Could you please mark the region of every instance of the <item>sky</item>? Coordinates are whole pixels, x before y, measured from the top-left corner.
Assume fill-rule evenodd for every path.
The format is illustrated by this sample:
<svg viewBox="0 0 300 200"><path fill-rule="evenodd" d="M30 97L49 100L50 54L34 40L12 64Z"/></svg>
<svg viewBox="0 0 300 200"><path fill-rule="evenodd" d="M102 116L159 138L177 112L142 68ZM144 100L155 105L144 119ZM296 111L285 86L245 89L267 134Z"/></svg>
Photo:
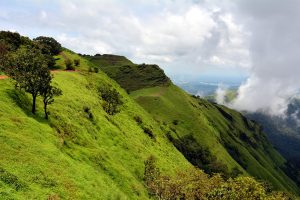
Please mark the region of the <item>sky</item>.
<svg viewBox="0 0 300 200"><path fill-rule="evenodd" d="M86 54L107 53L124 55L136 63L157 63L172 77L178 77L185 80L196 80L204 74L213 74L217 77L228 77L237 78L244 77L244 81L239 89L238 99L229 106L241 110L255 111L260 110L275 115L283 115L289 101L300 89L299 68L300 58L300 24L298 20L300 16L300 1L294 0L225 0L219 1L213 0L96 0L0 0L0 29L15 31L32 38L42 35L55 37L64 46L77 52Z"/></svg>

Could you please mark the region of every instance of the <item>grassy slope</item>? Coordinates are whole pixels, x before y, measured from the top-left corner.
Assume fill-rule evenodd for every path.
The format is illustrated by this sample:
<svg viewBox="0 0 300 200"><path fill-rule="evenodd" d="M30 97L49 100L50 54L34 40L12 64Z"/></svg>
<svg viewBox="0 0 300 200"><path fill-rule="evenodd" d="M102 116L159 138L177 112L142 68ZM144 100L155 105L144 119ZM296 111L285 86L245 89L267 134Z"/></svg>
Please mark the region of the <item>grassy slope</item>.
<svg viewBox="0 0 300 200"><path fill-rule="evenodd" d="M183 138L184 136L191 135L196 139L198 143L209 148L218 159L227 165L230 170L236 167L244 173L252 175L260 179L267 180L273 184L277 189L287 189L295 192L300 190L295 185L279 168L285 161L273 148L267 141L263 133L261 133L260 127L247 120L237 112L223 107L218 108L207 101L199 99L195 99L171 83L167 85L160 84L161 87L153 87L151 80L153 74L148 74L150 78L144 77L148 73L141 75L135 71L136 65L130 62L126 57L117 57L111 62L109 57L98 56L93 56L88 59L102 69L112 78L116 80L123 88L130 88L131 83L135 83L136 85L140 85L140 77L143 77L143 81L144 88L131 93L131 96L151 114L155 119L161 123L161 126L166 126L167 131L175 129L177 133L172 134ZM229 113L234 120L229 120L218 110L222 110ZM122 69L123 64L132 68L131 73L125 73ZM173 120L178 120L180 125L173 125ZM236 94L233 92L228 95L228 100ZM156 74L155 77L162 76ZM163 71L159 72L164 75Z"/></svg>
<svg viewBox="0 0 300 200"><path fill-rule="evenodd" d="M164 74L163 70L156 65L143 64L139 65L133 63L124 56L110 55L101 55L103 56L97 55L99 56L85 56L89 61L102 70L110 77L118 82L125 90L129 92L140 89L157 86L164 85L169 85L170 81L168 77Z"/></svg>
<svg viewBox="0 0 300 200"><path fill-rule="evenodd" d="M201 99L195 99L174 85L168 87L156 87L144 89L132 92L131 96L152 115L159 121L172 127L176 130L176 135L180 138L186 135L193 135L199 144L209 147L213 154L230 168L237 167L244 172L254 176L260 179L267 180L273 184L278 189L294 191L298 191L298 187L277 167L283 164L284 160L272 147L261 132L258 126L249 121L245 123L243 117L237 112L224 107L217 106L222 110L229 114L233 119L228 119L218 110L216 105L212 104L205 100ZM229 153L229 144L231 148L237 149L240 157L236 162ZM252 147L249 142L241 139L241 133L245 133L249 139L253 140ZM179 124L175 125L171 124L175 120L179 120ZM241 165L245 167L243 171ZM227 149L223 147L227 145Z"/></svg>
<svg viewBox="0 0 300 200"><path fill-rule="evenodd" d="M49 109L51 113L49 122L44 120L40 100L38 106L39 113L35 116L30 115L30 98L26 95L16 93L11 82L7 79L0 82L0 199L44 199L58 195L62 199L147 199L148 195L142 181L144 166L143 161L151 154L157 157L159 166L167 172L171 173L180 168L184 168L190 165L186 160L167 140L157 122L128 96L126 92L104 74L89 74L85 72L56 72L54 81L63 91L63 96L57 98L55 102ZM122 95L125 103L120 113L110 117L103 111L100 100L96 91L96 87L107 83L116 88ZM137 115L142 118L145 125L151 127L156 136L156 140L149 138L132 118ZM95 117L90 120L84 110L87 105ZM81 69L88 69L88 63L82 62ZM70 55L74 58L78 55Z"/></svg>

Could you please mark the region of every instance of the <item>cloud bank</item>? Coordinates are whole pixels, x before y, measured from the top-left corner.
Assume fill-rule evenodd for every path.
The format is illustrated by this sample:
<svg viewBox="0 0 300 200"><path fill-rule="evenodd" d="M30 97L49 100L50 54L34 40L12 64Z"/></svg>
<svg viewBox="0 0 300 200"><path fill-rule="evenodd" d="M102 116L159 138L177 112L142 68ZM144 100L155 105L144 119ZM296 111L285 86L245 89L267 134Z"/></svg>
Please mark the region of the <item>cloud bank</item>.
<svg viewBox="0 0 300 200"><path fill-rule="evenodd" d="M257 111L263 111L269 114L276 115L283 115L291 98L299 92L300 86L300 54L300 25L299 21L300 15L300 2L292 0L282 1L263 0L265 1L254 0L249 1L239 1L238 8L240 19L244 19L243 24L251 31L250 44L250 48L252 65L250 70L251 74L247 82L240 87L238 92L239 94L232 106L240 110Z"/></svg>

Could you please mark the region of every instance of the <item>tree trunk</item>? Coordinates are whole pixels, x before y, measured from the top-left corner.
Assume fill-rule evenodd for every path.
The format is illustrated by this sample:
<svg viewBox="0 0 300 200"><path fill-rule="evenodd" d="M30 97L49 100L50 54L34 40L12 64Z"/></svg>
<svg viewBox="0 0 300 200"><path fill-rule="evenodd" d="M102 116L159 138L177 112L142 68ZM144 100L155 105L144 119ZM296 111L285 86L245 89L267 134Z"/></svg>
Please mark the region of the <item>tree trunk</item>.
<svg viewBox="0 0 300 200"><path fill-rule="evenodd" d="M36 99L37 95L32 95L32 113L35 114L36 112Z"/></svg>

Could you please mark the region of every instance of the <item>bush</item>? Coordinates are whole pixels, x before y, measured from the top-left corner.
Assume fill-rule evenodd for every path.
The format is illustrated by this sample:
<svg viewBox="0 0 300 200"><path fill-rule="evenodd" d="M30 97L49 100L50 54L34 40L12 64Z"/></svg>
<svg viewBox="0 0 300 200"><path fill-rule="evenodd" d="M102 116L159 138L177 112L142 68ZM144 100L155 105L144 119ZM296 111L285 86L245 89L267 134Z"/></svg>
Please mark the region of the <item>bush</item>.
<svg viewBox="0 0 300 200"><path fill-rule="evenodd" d="M153 139L154 137L155 139L155 137L151 129L147 127L143 126L145 127L142 127L144 131L144 133L146 133L149 137Z"/></svg>
<svg viewBox="0 0 300 200"><path fill-rule="evenodd" d="M74 66L73 65L73 61L69 59L67 59L65 60L66 70L75 70Z"/></svg>
<svg viewBox="0 0 300 200"><path fill-rule="evenodd" d="M210 176L199 169L194 167L189 168L186 170L177 172L175 176L162 175L159 169L156 165L156 159L151 155L145 162L144 180L150 195L162 200L181 199L191 199L189 200L200 199L229 200L229 199L236 200L242 199L253 200L258 200L262 199L271 200L279 199L286 200L295 198L282 192L273 192L267 188L261 183L250 177L239 177L225 181L218 173Z"/></svg>
<svg viewBox="0 0 300 200"><path fill-rule="evenodd" d="M16 190L18 191L20 190L24 190L28 189L28 187L24 182L20 181L18 177L13 174L10 173L1 167L0 168L0 181L10 186Z"/></svg>
<svg viewBox="0 0 300 200"><path fill-rule="evenodd" d="M103 86L105 87L100 87L98 90L100 94L101 97L104 101L102 105L103 109L110 115L113 115L119 112L119 106L123 105L123 101L121 100L121 96L117 91L116 89L108 87L109 86Z"/></svg>
<svg viewBox="0 0 300 200"><path fill-rule="evenodd" d="M138 125L141 125L143 122L141 117L139 116L134 116L134 120L136 121Z"/></svg>
<svg viewBox="0 0 300 200"><path fill-rule="evenodd" d="M94 117L91 111L90 107L85 106L83 109L86 114L86 117L91 120L95 119L94 118Z"/></svg>
<svg viewBox="0 0 300 200"><path fill-rule="evenodd" d="M74 64L76 67L80 65L80 59L74 59Z"/></svg>
<svg viewBox="0 0 300 200"><path fill-rule="evenodd" d="M174 119L172 123L175 125L178 125L179 124L179 120L175 119L175 121Z"/></svg>

